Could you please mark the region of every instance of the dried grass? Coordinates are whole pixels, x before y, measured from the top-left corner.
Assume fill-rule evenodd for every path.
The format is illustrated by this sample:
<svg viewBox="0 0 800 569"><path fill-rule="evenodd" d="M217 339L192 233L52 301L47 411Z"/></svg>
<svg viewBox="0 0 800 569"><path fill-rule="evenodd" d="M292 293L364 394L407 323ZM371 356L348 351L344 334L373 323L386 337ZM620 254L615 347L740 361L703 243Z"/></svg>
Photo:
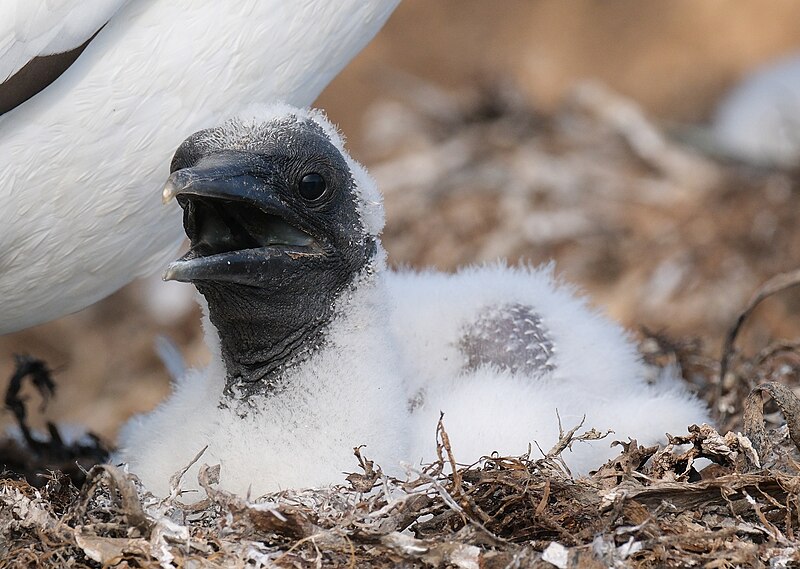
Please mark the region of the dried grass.
<svg viewBox="0 0 800 569"><path fill-rule="evenodd" d="M15 480L0 481L0 567L339 567L494 567L547 566L543 558L560 567L684 567L689 566L726 567L799 562L798 448L787 444L786 430L767 432L763 452L744 435L730 432L723 436L708 425L691 427L687 435L672 437L665 448L642 448L634 441L622 442L623 452L589 478L572 479L558 457L584 436L571 429L545 458L488 456L477 464L447 472L455 461L440 423L440 460L402 481L384 476L355 449L363 472L350 478L350 485L270 495L253 502L214 488L218 469L204 466L198 478L208 497L194 505L182 502L177 476L172 495L162 501L145 492L134 477L111 465L94 466L80 492L61 476L55 474L41 490ZM700 459L713 461L698 474L694 467Z"/></svg>

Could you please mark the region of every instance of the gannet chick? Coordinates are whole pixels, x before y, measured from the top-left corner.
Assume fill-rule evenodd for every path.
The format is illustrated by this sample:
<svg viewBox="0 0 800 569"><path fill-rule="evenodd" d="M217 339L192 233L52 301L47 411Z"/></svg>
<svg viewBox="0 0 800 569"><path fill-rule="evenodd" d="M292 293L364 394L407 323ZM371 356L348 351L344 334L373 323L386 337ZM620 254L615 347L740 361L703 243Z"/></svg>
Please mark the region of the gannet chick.
<svg viewBox="0 0 800 569"><path fill-rule="evenodd" d="M382 275L385 257L378 236L384 222L378 192L364 169L344 153L341 137L320 113L277 105L257 111L254 119L236 120L191 136L177 150L164 194L167 199L175 197L184 211L184 228L192 244L188 253L169 267L165 278L193 283L206 300L205 334L212 351L212 362L206 370L189 372L176 386L173 395L155 411L128 424L121 435L120 456L151 490L165 495L169 477L188 463L207 444L201 463L221 465L221 486L232 491L257 495L289 487L308 487L342 481L342 472L357 470L352 447L364 444L368 455L382 464L398 464L407 454L404 431L408 423L404 375L389 336L388 309ZM196 478L196 469L185 476L190 487Z"/></svg>
<svg viewBox="0 0 800 569"><path fill-rule="evenodd" d="M381 198L367 174L345 151L342 140L321 113L278 106L194 135L179 148L164 193L184 208L184 227L192 245L190 252L168 268L167 278L194 283L207 302L206 333L214 358L207 371L191 373L179 382L172 397L155 412L129 425L123 434L121 455L152 489L165 493L167 480L206 444L209 448L201 462L222 463L222 485L240 493L252 486L254 494L291 486L306 486L342 481L341 471L354 469L351 447L367 444L366 454L391 471L401 462L434 461L436 424L441 411L458 461L471 462L487 453L522 454L534 442L546 451L559 439L557 411L566 430L586 418L584 426L616 431L611 439L578 444L563 457L576 475L586 473L620 451L609 442L631 436L648 445L707 417L702 405L669 376L649 386L635 347L622 329L588 307L571 288L554 280L551 268L509 268L501 264L465 269L454 275L388 271L378 235L384 222Z"/></svg>

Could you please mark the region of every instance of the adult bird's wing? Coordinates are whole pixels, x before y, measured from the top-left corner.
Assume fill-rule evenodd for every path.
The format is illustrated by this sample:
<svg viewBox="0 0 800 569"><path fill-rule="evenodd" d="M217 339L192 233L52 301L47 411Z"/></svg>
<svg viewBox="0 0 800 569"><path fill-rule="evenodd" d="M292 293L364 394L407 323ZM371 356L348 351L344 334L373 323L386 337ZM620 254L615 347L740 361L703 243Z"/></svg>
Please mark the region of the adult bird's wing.
<svg viewBox="0 0 800 569"><path fill-rule="evenodd" d="M91 39L128 0L3 0L0 4L0 115L12 109L41 91L61 75L77 58Z"/></svg>

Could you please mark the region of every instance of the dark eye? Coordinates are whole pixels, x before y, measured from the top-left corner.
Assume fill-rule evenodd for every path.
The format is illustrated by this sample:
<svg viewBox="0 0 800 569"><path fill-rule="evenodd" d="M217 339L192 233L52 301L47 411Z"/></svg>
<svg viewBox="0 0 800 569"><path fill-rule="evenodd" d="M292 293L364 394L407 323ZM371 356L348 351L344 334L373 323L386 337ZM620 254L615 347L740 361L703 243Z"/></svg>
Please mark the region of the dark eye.
<svg viewBox="0 0 800 569"><path fill-rule="evenodd" d="M315 201L320 199L325 194L327 189L325 180L319 173L311 173L304 175L299 184L299 193L302 198L308 201Z"/></svg>

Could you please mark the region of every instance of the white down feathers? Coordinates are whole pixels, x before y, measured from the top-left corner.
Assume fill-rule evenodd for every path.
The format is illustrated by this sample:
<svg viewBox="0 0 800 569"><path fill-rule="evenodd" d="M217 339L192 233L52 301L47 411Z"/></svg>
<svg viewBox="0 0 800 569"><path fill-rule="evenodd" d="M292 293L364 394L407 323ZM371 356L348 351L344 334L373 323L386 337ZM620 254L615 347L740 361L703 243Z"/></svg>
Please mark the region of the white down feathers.
<svg viewBox="0 0 800 569"><path fill-rule="evenodd" d="M343 480L343 473L355 471L353 448L364 443L367 456L392 469L408 458L408 422L401 360L390 349L385 292L379 279L364 278L355 288L352 297L339 299L336 322L331 328L325 344L310 360L288 372L291 387L269 396L253 396L249 403L241 404L222 396L226 375L221 363L218 337L206 314L204 320L207 340L212 352L212 364L204 370L190 370L175 386L172 396L152 413L134 419L122 430L119 459L126 461L148 488L160 495L168 494L170 476L187 465L199 451L208 446L200 461L185 474L183 488L196 489L199 464L221 464L221 486L239 494L256 496L286 488L319 486Z"/></svg>
<svg viewBox="0 0 800 569"><path fill-rule="evenodd" d="M709 420L702 403L690 395L676 379L666 374L653 386L645 381L645 369L633 344L621 327L607 319L575 294L574 288L555 279L552 266L512 268L497 262L486 266L465 268L454 274L435 272L390 272L385 275L392 307L390 321L403 360L413 367L408 386L413 394L421 394L422 404L413 412L412 457L433 458L435 428L441 411L445 412L444 421L457 461L469 464L494 450L505 456L525 453L528 443L547 452L559 439L559 418L565 430L579 425L585 416L584 428L615 431L609 438L591 443L577 443L562 456L576 474L585 474L620 452L610 446L611 441L635 438L643 445L665 440L665 432L682 433L688 425ZM542 371L512 371L485 364L470 368L464 338L488 311L491 319L515 306L529 308L552 347L546 365L530 366ZM517 338L504 338L500 329L495 339L499 348L514 350ZM494 332L496 328L486 327L485 332Z"/></svg>
<svg viewBox="0 0 800 569"><path fill-rule="evenodd" d="M441 411L458 462L469 463L488 453L523 454L530 444L548 450L559 439L557 411L566 430L586 419L584 427L615 431L609 439L578 444L563 456L575 473L586 473L620 451L609 443L631 437L646 445L664 439L665 432L683 432L688 424L707 421L706 409L671 376L649 385L634 345L621 328L587 306L568 285L556 282L551 268L510 268L501 263L464 269L453 276L437 272L389 271L380 245L375 261L338 300L325 344L307 361L290 371L289 387L279 393L255 398L241 417L244 405L223 395L224 379L216 331L205 316L206 335L214 357L208 369L190 372L177 384L171 397L154 412L131 422L122 433L120 457L156 492L166 493L168 478L208 444L202 463L221 464L221 486L237 492L257 495L282 488L311 486L343 481L342 472L358 469L351 449L364 443L366 455L390 472L400 473L400 462L415 464L435 458L435 428ZM228 133L243 133L242 126L268 121L287 112L319 122L344 155L356 181L360 214L368 231L377 236L383 220L380 196L368 174L345 152L341 138L320 112L277 107L252 111L248 118L229 123ZM185 476L188 486L195 486L196 467Z"/></svg>

